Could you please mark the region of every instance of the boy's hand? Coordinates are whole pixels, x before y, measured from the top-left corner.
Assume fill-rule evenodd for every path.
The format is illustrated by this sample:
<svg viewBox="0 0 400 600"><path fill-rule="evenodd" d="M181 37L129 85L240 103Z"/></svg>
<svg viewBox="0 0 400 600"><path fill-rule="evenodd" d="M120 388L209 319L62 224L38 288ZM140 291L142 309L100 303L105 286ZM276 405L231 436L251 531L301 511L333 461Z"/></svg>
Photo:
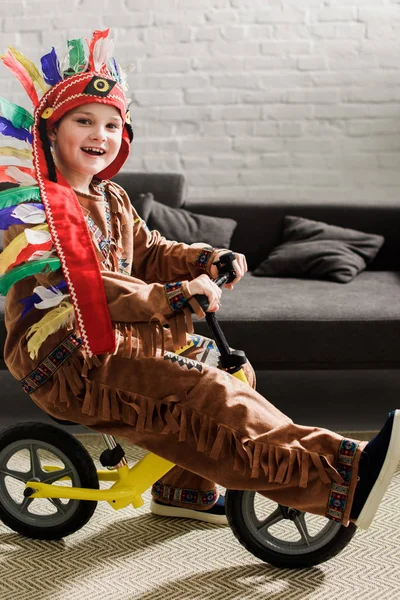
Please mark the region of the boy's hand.
<svg viewBox="0 0 400 600"><path fill-rule="evenodd" d="M235 253L235 259L233 262L233 266L236 272L237 276L231 283L224 284L224 288L232 289L235 284L244 276L248 269L246 260L245 255L239 253ZM215 279L218 275L218 268L213 263L210 269L210 278ZM222 254L225 254L229 251L225 250L221 250L214 256L214 262L216 262Z"/></svg>
<svg viewBox="0 0 400 600"><path fill-rule="evenodd" d="M219 309L219 303L221 298L222 290L212 281L208 275L202 274L188 283L187 286L188 291L191 296L199 294L203 294L207 297L209 304L208 312L214 312Z"/></svg>

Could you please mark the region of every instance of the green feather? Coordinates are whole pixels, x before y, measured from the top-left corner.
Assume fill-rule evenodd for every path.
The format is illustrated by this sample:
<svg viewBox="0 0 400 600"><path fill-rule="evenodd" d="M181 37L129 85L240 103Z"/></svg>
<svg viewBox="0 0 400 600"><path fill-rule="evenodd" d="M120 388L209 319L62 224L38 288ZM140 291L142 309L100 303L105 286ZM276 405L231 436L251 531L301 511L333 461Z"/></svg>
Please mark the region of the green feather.
<svg viewBox="0 0 400 600"><path fill-rule="evenodd" d="M10 206L16 205L25 202L30 201L41 202L40 190L39 186L21 186L17 188L10 188L0 192L0 209L6 208Z"/></svg>
<svg viewBox="0 0 400 600"><path fill-rule="evenodd" d="M5 296L13 284L24 278L41 272L45 273L51 271L55 271L60 268L61 264L59 258L43 258L36 260L27 262L10 270L0 277L0 294Z"/></svg>
<svg viewBox="0 0 400 600"><path fill-rule="evenodd" d="M30 129L34 122L33 116L21 106L15 104L10 102L4 98L0 96L0 108L4 117L11 121L12 125L17 128L21 128L22 127L28 130Z"/></svg>
<svg viewBox="0 0 400 600"><path fill-rule="evenodd" d="M82 39L73 39L68 41L69 55L69 67L68 72L72 71L77 74L82 71L86 68L87 59L86 58L85 47Z"/></svg>

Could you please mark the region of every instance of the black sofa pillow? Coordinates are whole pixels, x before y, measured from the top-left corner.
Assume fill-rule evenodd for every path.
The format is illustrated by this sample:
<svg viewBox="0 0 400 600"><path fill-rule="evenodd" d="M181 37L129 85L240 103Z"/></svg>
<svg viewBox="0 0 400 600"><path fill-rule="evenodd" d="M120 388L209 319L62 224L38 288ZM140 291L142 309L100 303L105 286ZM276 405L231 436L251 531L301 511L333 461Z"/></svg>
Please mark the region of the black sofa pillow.
<svg viewBox="0 0 400 600"><path fill-rule="evenodd" d="M139 215L144 219L151 230L158 230L166 239L182 242L189 244L196 242L203 242L217 248L230 248L231 239L237 223L234 219L217 217L193 213L185 209L177 208L172 208L156 201L151 193L146 194L141 194L133 204Z"/></svg>
<svg viewBox="0 0 400 600"><path fill-rule="evenodd" d="M367 233L294 216L285 216L284 220L283 243L273 249L269 255L256 269L252 274L258 276L281 276L304 277L316 279L325 279L342 283L348 283L370 263L376 255L384 242L383 236Z"/></svg>

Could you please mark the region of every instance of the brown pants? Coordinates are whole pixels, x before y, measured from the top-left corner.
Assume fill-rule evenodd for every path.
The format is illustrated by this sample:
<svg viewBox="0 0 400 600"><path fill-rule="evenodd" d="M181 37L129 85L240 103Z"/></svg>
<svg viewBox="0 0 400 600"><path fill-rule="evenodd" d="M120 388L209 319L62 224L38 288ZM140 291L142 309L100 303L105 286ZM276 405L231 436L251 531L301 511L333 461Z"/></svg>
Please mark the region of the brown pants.
<svg viewBox="0 0 400 600"><path fill-rule="evenodd" d="M215 482L229 489L255 490L281 504L334 519L347 525L357 479L358 463L365 444L346 439L328 430L297 425L248 385L223 371L185 356L179 356L170 352L150 358L139 357L127 359L119 355L102 357L101 366L87 369L79 350L74 356L60 367L51 380L41 386L31 397L44 410L55 417L80 423L94 430L120 436L177 464L152 490L157 496L187 506L187 497L180 495L180 490L196 490L199 509L216 500L206 493L214 490ZM246 367L251 380L251 367Z"/></svg>

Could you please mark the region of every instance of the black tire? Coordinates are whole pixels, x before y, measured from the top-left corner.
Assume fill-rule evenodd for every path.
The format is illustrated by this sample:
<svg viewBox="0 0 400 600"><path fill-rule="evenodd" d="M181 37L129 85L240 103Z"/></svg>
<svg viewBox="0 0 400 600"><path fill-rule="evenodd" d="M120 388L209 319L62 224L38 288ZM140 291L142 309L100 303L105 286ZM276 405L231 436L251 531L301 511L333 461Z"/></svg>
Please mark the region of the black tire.
<svg viewBox="0 0 400 600"><path fill-rule="evenodd" d="M240 543L252 554L263 561L280 568L306 568L311 567L331 559L347 546L353 537L357 529L355 525L351 524L347 527L321 517L313 517L323 523L321 530L314 536L310 537L306 522L306 517L314 516L266 501L273 509L270 515L260 519L256 509L256 503L262 504L266 499L257 492L229 490L226 494L225 501L227 518L233 533ZM286 532L279 537L269 532L269 528L277 525L283 529L287 526L297 532L300 537L300 541L292 541L286 537Z"/></svg>
<svg viewBox="0 0 400 600"><path fill-rule="evenodd" d="M9 428L0 433L0 520L13 530L30 538L51 540L60 539L77 531L87 523L93 514L97 505L96 501L44 499L32 499L24 497L24 488L27 481L34 479L48 483L68 479L72 486L97 489L99 485L96 468L90 455L80 442L70 434L55 426L34 422L26 422ZM46 471L42 468L40 460L42 451L56 458L65 468L58 466L59 471ZM8 466L20 451L26 464L30 465L28 470L15 469ZM43 515L37 508L40 501L40 510L45 509Z"/></svg>

